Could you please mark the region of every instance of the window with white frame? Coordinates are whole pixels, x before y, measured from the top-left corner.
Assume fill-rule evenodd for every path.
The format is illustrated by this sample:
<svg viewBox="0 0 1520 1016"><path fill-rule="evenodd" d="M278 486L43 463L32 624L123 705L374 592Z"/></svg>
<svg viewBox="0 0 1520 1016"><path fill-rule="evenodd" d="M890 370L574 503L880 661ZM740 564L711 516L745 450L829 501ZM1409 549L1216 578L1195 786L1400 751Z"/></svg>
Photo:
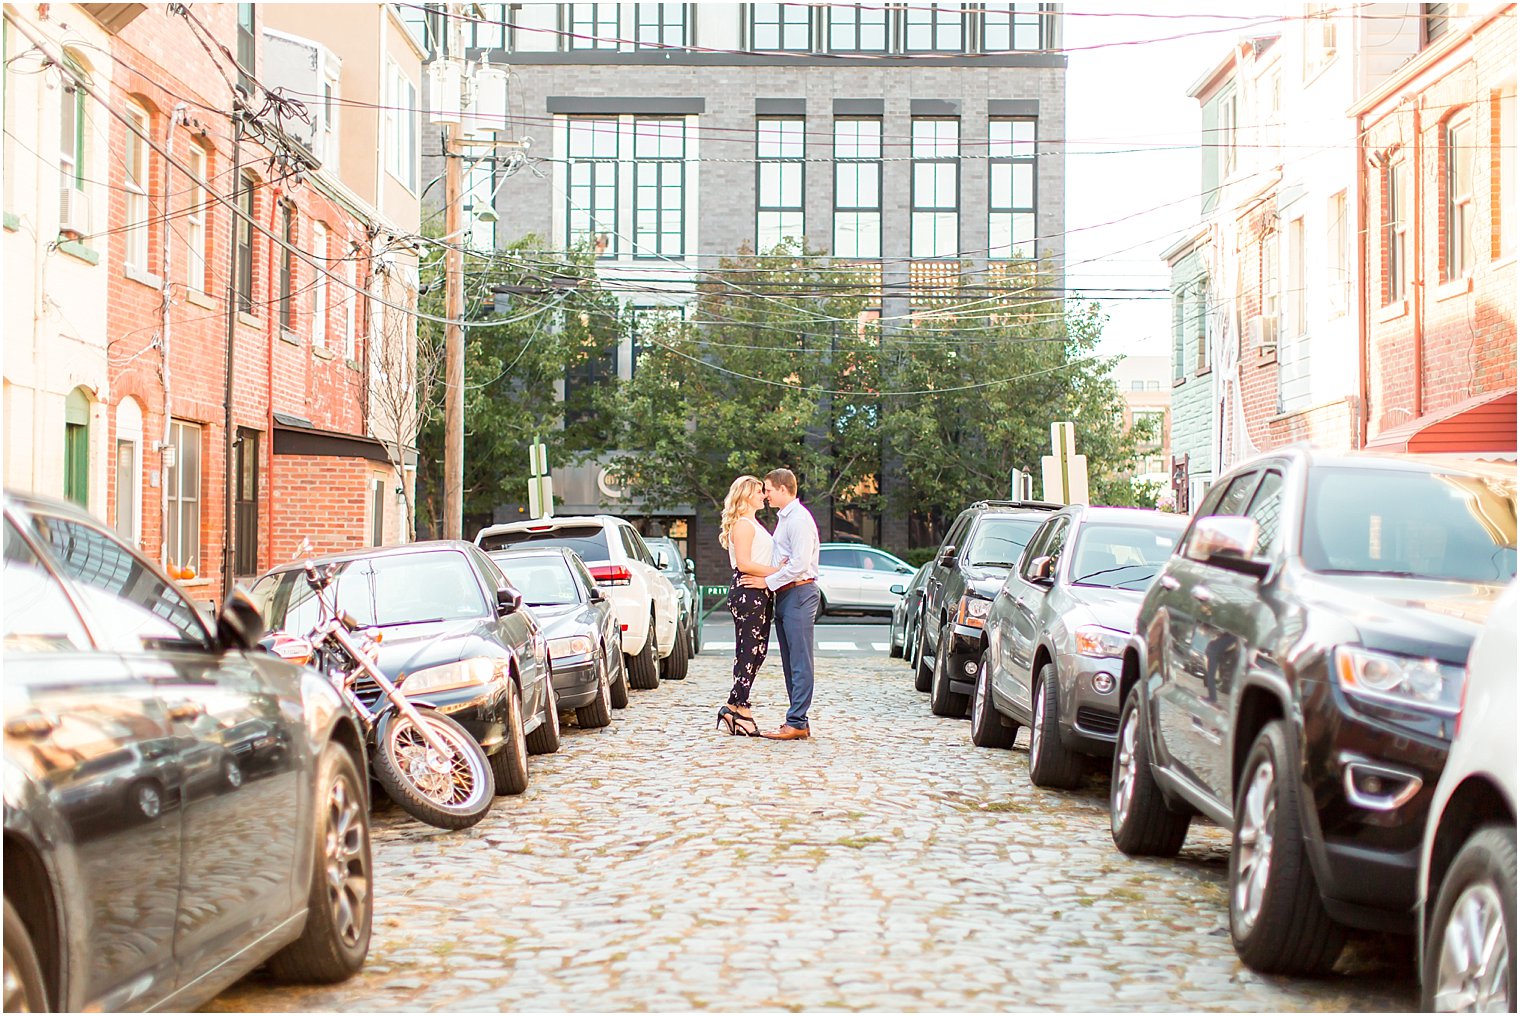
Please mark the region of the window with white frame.
<svg viewBox="0 0 1520 1016"><path fill-rule="evenodd" d="M829 50L838 51L886 52L888 48L888 11L885 5L832 4L827 7L829 22Z"/></svg>
<svg viewBox="0 0 1520 1016"><path fill-rule="evenodd" d="M1218 126L1215 141L1219 149L1218 155L1221 179L1227 179L1235 168L1237 153L1238 99L1236 93L1232 90L1220 98L1218 108Z"/></svg>
<svg viewBox="0 0 1520 1016"><path fill-rule="evenodd" d="M882 182L882 121L878 118L862 119L835 119L834 124L834 208L833 253L835 257L872 259L881 257Z"/></svg>
<svg viewBox="0 0 1520 1016"><path fill-rule="evenodd" d="M910 256L914 258L953 258L959 255L958 212L958 167L959 119L916 119L912 121L911 147L912 165L912 207L910 229Z"/></svg>
<svg viewBox="0 0 1520 1016"><path fill-rule="evenodd" d="M1383 305L1391 305L1403 299L1406 291L1408 203L1407 187L1408 163L1401 154L1395 153L1384 164L1382 176L1383 190Z"/></svg>
<svg viewBox="0 0 1520 1016"><path fill-rule="evenodd" d="M1308 310L1306 261L1306 231L1303 217L1297 217L1289 221L1287 232L1287 257L1288 261L1286 303L1287 317L1285 334L1291 337L1300 337L1308 333Z"/></svg>
<svg viewBox="0 0 1520 1016"><path fill-rule="evenodd" d="M394 61L387 61L386 107L383 111L385 123L386 166L390 174L414 193L417 185L419 151L418 146L418 117L417 86Z"/></svg>
<svg viewBox="0 0 1520 1016"><path fill-rule="evenodd" d="M1303 46L1304 60L1304 75L1306 79L1316 74L1335 57L1337 50L1336 4L1306 4L1305 16L1303 22L1304 42Z"/></svg>
<svg viewBox="0 0 1520 1016"><path fill-rule="evenodd" d="M686 122L684 118L637 118L632 121L634 160L633 253L635 258L685 256L684 234Z"/></svg>
<svg viewBox="0 0 1520 1016"><path fill-rule="evenodd" d="M167 491L168 519L164 551L168 563L175 566L182 572L186 569L198 574L200 569L201 503L200 494L201 472L201 428L198 424L172 419L164 471Z"/></svg>
<svg viewBox="0 0 1520 1016"><path fill-rule="evenodd" d="M568 209L567 236L570 247L587 243L599 257L615 257L618 252L619 121L615 118L575 118L567 119L568 191Z"/></svg>
<svg viewBox="0 0 1520 1016"><path fill-rule="evenodd" d="M135 103L128 103L126 108L125 141L125 221L123 225L126 264L140 272L148 272L149 242L149 216L148 203L149 173L147 137L150 131L150 117L146 110Z"/></svg>
<svg viewBox="0 0 1520 1016"><path fill-rule="evenodd" d="M1342 190L1329 198L1328 217L1329 222L1327 260L1330 267L1329 291L1329 309L1332 317L1342 316L1348 312L1350 304L1352 273L1350 263L1351 238L1346 191Z"/></svg>
<svg viewBox="0 0 1520 1016"><path fill-rule="evenodd" d="M1042 31L1043 17L1040 3L1000 3L984 5L982 47L984 52L1035 51L1042 49Z"/></svg>
<svg viewBox="0 0 1520 1016"><path fill-rule="evenodd" d="M327 348L328 314L328 278L326 272L331 269L329 258L328 230L322 222L314 222L312 228L312 257L315 263L312 287L312 342L314 348L323 349Z"/></svg>
<svg viewBox="0 0 1520 1016"><path fill-rule="evenodd" d="M959 0L919 0L904 9L904 43L907 51L942 51L957 52L963 50L965 38L965 5Z"/></svg>
<svg viewBox="0 0 1520 1016"><path fill-rule="evenodd" d="M1470 272L1475 264L1475 227L1473 201L1476 133L1471 115L1464 112L1448 121L1444 133L1443 153L1445 173L1445 196L1444 221L1446 241L1442 278L1448 280L1458 279Z"/></svg>
<svg viewBox="0 0 1520 1016"><path fill-rule="evenodd" d="M329 66L324 77L322 100L322 131L321 156L324 162L336 164L338 157L339 132L338 127L339 104L338 95L339 80L337 66Z"/></svg>
<svg viewBox="0 0 1520 1016"><path fill-rule="evenodd" d="M800 119L763 118L757 120L757 253L766 253L788 238L800 241L804 234L804 122Z"/></svg>
<svg viewBox="0 0 1520 1016"><path fill-rule="evenodd" d="M573 3L568 5L569 10L568 29L568 48L575 50L619 49L619 3Z"/></svg>
<svg viewBox="0 0 1520 1016"><path fill-rule="evenodd" d="M750 49L761 51L809 52L812 46L812 6L802 3L750 4Z"/></svg>
<svg viewBox="0 0 1520 1016"><path fill-rule="evenodd" d="M207 171L207 153L199 144L191 143L186 156L186 164L191 179L189 189L189 205L186 212L186 242L187 250L186 283L188 289L203 294L207 292L207 279L208 194L206 189Z"/></svg>
<svg viewBox="0 0 1520 1016"><path fill-rule="evenodd" d="M66 58L66 69L60 102L59 166L63 192L62 211L67 212L71 192L83 194L85 180L84 164L85 158L85 90L77 84L73 75L83 73L77 64Z"/></svg>
<svg viewBox="0 0 1520 1016"><path fill-rule="evenodd" d="M1259 296L1259 303L1265 317L1280 320L1281 306L1281 296L1280 257L1279 246L1282 237L1276 232L1271 232L1262 238L1261 243L1262 248L1261 285Z"/></svg>
<svg viewBox="0 0 1520 1016"><path fill-rule="evenodd" d="M1035 199L1036 121L1029 119L997 119L989 121L989 259L1032 258L1036 256L1036 204Z"/></svg>
<svg viewBox="0 0 1520 1016"><path fill-rule="evenodd" d="M679 3L635 3L635 45L640 48L675 48L687 45L687 5Z"/></svg>
<svg viewBox="0 0 1520 1016"><path fill-rule="evenodd" d="M1184 360L1185 352L1186 318L1187 308L1185 290L1177 289L1173 291L1172 302L1173 331L1172 342L1172 374L1174 382L1185 380L1187 372Z"/></svg>

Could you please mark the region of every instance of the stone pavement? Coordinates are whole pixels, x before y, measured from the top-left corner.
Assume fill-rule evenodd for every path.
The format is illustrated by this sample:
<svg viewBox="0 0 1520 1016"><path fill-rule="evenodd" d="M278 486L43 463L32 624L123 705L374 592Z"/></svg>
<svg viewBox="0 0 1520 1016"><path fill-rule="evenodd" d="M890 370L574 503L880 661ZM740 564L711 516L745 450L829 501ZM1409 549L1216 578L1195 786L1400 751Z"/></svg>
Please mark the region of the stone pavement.
<svg viewBox="0 0 1520 1016"><path fill-rule="evenodd" d="M369 962L350 983L319 988L278 987L257 974L221 995L210 1008L222 1010L444 1010L925 1009L1408 1010L1417 1003L1407 942L1373 937L1355 941L1335 976L1321 982L1260 977L1240 965L1228 939L1225 903L1227 836L1200 821L1179 860L1139 862L1117 853L1108 834L1105 774L1074 794L1039 791L1027 782L1024 736L1012 753L973 748L966 722L933 718L899 660L857 658L821 660L810 743L724 737L712 730L716 708L726 695L728 661L714 650L693 661L690 679L638 694L604 731L568 730L558 755L533 758L531 790L520 798L500 798L487 820L465 833L434 832L393 809L375 817L376 920ZM762 725L784 714L781 674L773 657L757 681L755 703Z"/></svg>

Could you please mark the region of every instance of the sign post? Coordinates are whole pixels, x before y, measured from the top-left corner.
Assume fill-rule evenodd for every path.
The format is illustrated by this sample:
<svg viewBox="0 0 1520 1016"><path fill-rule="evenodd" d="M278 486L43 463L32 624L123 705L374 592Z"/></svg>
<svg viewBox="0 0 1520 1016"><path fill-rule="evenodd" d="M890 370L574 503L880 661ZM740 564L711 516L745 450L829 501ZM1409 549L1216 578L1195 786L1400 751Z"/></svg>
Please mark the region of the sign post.
<svg viewBox="0 0 1520 1016"><path fill-rule="evenodd" d="M1087 464L1085 456L1075 454L1074 423L1062 421L1051 424L1053 455L1042 457L1043 500L1067 504L1087 504L1089 499Z"/></svg>
<svg viewBox="0 0 1520 1016"><path fill-rule="evenodd" d="M553 513L553 487L547 457L547 449L546 444L536 441L530 447L529 511L533 518L551 518Z"/></svg>

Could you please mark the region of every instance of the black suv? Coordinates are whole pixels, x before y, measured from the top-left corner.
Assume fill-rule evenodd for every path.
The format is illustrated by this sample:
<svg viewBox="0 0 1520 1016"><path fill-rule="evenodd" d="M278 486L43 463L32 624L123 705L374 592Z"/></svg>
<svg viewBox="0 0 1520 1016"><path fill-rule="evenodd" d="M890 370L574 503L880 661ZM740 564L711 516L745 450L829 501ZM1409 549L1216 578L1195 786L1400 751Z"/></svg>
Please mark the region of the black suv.
<svg viewBox="0 0 1520 1016"><path fill-rule="evenodd" d="M1064 506L1048 502L983 500L972 504L957 517L938 549L926 576L915 653L916 689L930 692L931 711L938 716L964 716L986 642L984 627L987 610L1032 536L1049 513Z"/></svg>
<svg viewBox="0 0 1520 1016"><path fill-rule="evenodd" d="M1342 948L1345 926L1411 932L1425 816L1462 706L1466 657L1494 601L1516 572L1515 466L1403 456L1332 455L1289 448L1238 467L1211 487L1177 549L1147 591L1121 670L1122 711L1111 786L1112 838L1129 855L1175 855L1196 811L1233 830L1229 877L1230 926L1235 948L1249 967L1274 974L1328 971Z"/></svg>

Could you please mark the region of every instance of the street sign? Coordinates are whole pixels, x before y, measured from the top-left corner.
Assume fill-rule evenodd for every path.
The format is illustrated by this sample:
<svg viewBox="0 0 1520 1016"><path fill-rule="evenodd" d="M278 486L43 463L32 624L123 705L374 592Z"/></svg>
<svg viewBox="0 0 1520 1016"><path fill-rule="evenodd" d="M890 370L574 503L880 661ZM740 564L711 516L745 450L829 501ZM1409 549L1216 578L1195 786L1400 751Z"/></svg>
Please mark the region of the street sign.
<svg viewBox="0 0 1520 1016"><path fill-rule="evenodd" d="M700 586L701 595L705 596L726 596L729 591L729 586L725 585Z"/></svg>
<svg viewBox="0 0 1520 1016"><path fill-rule="evenodd" d="M1086 457L1075 453L1074 425L1070 422L1056 422L1051 425L1053 455L1042 457L1043 489L1043 500L1067 504L1087 504L1089 499L1087 466Z"/></svg>
<svg viewBox="0 0 1520 1016"><path fill-rule="evenodd" d="M548 462L546 445L540 442L534 442L530 447L529 512L535 518L550 518L553 513L553 489Z"/></svg>

